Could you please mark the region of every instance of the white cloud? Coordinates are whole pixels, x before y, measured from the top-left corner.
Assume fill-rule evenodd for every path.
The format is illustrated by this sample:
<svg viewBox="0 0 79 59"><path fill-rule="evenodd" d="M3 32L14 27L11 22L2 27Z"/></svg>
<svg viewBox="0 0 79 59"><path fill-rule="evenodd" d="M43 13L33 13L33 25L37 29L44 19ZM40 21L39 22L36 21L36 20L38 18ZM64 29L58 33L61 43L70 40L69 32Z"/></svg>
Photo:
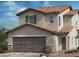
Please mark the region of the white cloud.
<svg viewBox="0 0 79 59"><path fill-rule="evenodd" d="M22 9L21 7L18 11L17 9L17 13L25 10L27 8L24 7Z"/></svg>
<svg viewBox="0 0 79 59"><path fill-rule="evenodd" d="M16 3L12 1L7 1L6 3L5 1L3 5L7 8L8 8L9 11L15 11L21 7Z"/></svg>
<svg viewBox="0 0 79 59"><path fill-rule="evenodd" d="M6 15L8 16L11 15L16 14L18 12L25 10L26 8L19 5L15 2L11 1L7 1L9 2L4 2L4 4L3 4L7 9L8 10Z"/></svg>
<svg viewBox="0 0 79 59"><path fill-rule="evenodd" d="M50 3L47 1L45 1L44 4L44 6L50 6Z"/></svg>
<svg viewBox="0 0 79 59"><path fill-rule="evenodd" d="M19 21L17 15L16 17L16 13L22 11L26 9L26 8L21 6L20 4L19 6L17 2L9 1L8 2L4 2L3 5L6 11L7 12L3 12L3 14L7 19L5 24L7 24L5 26L9 28L16 27L18 25ZM3 20L3 22L4 22L4 21Z"/></svg>
<svg viewBox="0 0 79 59"><path fill-rule="evenodd" d="M13 16L13 13L12 12L8 12L4 14L7 16Z"/></svg>
<svg viewBox="0 0 79 59"><path fill-rule="evenodd" d="M16 3L12 1L7 1L6 3L5 1L3 5L8 6L12 6L16 5Z"/></svg>

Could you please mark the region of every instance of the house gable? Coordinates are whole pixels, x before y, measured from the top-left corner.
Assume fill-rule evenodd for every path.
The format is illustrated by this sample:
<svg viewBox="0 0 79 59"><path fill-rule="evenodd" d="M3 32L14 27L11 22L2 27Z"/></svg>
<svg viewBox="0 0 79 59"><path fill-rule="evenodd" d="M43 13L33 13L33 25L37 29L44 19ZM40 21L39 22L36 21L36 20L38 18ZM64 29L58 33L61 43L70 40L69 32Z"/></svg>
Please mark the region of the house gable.
<svg viewBox="0 0 79 59"><path fill-rule="evenodd" d="M22 31L23 33L28 32L29 34L30 30L33 32L35 32L33 31L34 29L36 30L37 29L38 31L40 30L45 32L52 33L53 31L50 30L49 29L47 29L37 26L33 24L24 24L24 25L17 27L13 29L8 31L7 34L9 34L9 33L14 33L14 32ZM30 30L29 30L30 27ZM28 31L29 31L29 32ZM20 32L19 33L20 33ZM22 34L22 33L21 34Z"/></svg>

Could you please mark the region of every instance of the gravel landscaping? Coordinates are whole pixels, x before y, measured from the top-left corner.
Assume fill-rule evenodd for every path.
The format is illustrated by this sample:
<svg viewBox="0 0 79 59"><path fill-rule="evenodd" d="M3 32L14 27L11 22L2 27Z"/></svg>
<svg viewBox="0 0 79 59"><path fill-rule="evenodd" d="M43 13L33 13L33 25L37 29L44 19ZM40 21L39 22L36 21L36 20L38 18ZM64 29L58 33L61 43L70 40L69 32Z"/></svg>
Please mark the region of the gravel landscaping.
<svg viewBox="0 0 79 59"><path fill-rule="evenodd" d="M10 52L8 53L0 53L0 57L39 57L41 53L31 53L19 52Z"/></svg>

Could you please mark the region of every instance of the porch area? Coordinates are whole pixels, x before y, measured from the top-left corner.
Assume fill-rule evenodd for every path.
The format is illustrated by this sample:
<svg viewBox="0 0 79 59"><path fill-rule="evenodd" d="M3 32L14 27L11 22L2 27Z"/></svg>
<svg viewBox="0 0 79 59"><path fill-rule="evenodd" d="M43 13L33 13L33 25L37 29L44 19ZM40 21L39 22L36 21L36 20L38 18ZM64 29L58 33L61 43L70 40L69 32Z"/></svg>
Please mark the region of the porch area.
<svg viewBox="0 0 79 59"><path fill-rule="evenodd" d="M67 49L68 44L67 39L66 40L67 35L59 35L58 38L58 52L65 52Z"/></svg>

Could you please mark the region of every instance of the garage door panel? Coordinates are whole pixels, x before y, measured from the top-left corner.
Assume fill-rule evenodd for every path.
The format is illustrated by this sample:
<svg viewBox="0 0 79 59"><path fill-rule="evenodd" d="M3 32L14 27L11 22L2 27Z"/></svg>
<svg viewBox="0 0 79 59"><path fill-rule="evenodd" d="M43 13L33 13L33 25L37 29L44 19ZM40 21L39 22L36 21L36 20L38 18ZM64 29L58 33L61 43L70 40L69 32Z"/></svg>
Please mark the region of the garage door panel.
<svg viewBox="0 0 79 59"><path fill-rule="evenodd" d="M34 52L38 52L36 51L41 52L42 52L46 49L44 48L45 46L38 45L34 45L33 48Z"/></svg>
<svg viewBox="0 0 79 59"><path fill-rule="evenodd" d="M45 37L14 37L13 40L13 50L17 52L43 52L45 49Z"/></svg>

